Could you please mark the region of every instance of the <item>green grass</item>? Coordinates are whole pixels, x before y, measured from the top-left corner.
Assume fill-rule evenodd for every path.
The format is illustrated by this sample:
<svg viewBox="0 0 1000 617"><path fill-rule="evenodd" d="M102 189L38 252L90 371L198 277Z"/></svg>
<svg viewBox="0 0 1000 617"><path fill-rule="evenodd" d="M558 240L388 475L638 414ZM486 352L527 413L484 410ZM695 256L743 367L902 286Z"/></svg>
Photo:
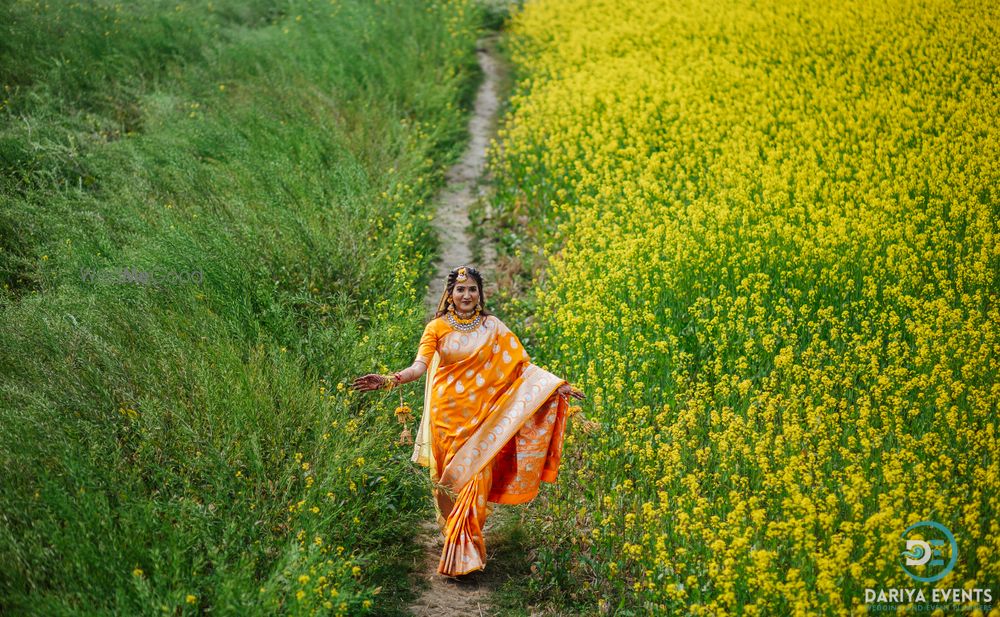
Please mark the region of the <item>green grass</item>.
<svg viewBox="0 0 1000 617"><path fill-rule="evenodd" d="M0 11L0 460L0 609L3 614L212 614L398 613L409 592L403 576L413 553L412 530L429 513L424 480L410 468L408 447L397 446L393 399L351 395L335 386L359 374L405 365L413 356L423 317L421 302L436 244L429 222L431 198L463 146L466 111L478 81L473 48L482 12L457 2L215 2L73 3L8 2ZM145 285L82 280L82 268L101 273L123 268L201 273L202 282Z"/></svg>

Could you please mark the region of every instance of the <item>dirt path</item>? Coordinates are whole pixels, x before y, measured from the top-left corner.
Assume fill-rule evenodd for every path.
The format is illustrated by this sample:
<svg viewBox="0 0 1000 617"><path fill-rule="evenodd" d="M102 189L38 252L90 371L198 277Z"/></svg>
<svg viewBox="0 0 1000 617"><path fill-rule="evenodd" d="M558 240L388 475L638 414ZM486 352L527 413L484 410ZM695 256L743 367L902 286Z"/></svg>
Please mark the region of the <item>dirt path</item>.
<svg viewBox="0 0 1000 617"><path fill-rule="evenodd" d="M471 237L468 231L470 206L484 195L484 166L490 137L494 134L499 103L498 79L501 67L494 50L497 36L493 34L477 42L477 58L484 75L474 103L474 111L469 123L470 140L461 160L447 171L447 187L439 195L434 223L442 242L442 253L425 300L429 316L435 310L442 290L441 286L449 271L456 266L470 263L472 258ZM460 577L445 577L436 572L443 548L443 537L436 522L430 518L419 530L418 541L425 549L420 570L422 579L427 586L420 597L408 608L412 614L421 617L485 617L495 614L487 600L500 580L490 562L498 547L502 549L505 543L491 534L497 520L488 520L485 527L488 556L486 569ZM494 253L491 246L485 244L482 249L482 262L474 265L483 273L487 299L495 287L493 272ZM498 516L500 506L495 506L492 518Z"/></svg>
<svg viewBox="0 0 1000 617"><path fill-rule="evenodd" d="M495 130L499 100L498 84L500 67L494 48L498 37L494 34L480 39L477 44L477 58L485 77L478 90L474 105L474 111L469 123L470 140L461 160L450 168L446 174L447 186L440 192L434 223L442 243L442 252L435 274L424 301L429 313L435 309L442 290L441 285L450 270L456 266L470 263L472 258L471 238L468 232L470 206L484 195L486 149ZM492 246L485 244L482 248L482 262L474 265L482 272L488 300L495 279L492 267L495 260Z"/></svg>

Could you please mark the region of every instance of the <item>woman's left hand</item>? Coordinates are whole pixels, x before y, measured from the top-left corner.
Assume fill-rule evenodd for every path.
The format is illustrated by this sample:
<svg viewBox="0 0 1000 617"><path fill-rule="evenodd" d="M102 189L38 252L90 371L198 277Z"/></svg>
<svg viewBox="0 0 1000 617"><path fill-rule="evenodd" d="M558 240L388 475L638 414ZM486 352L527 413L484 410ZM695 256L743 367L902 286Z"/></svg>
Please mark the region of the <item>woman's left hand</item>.
<svg viewBox="0 0 1000 617"><path fill-rule="evenodd" d="M564 384L558 388L556 392L561 396L569 396L578 400L582 400L586 397L581 391L574 388L568 384Z"/></svg>

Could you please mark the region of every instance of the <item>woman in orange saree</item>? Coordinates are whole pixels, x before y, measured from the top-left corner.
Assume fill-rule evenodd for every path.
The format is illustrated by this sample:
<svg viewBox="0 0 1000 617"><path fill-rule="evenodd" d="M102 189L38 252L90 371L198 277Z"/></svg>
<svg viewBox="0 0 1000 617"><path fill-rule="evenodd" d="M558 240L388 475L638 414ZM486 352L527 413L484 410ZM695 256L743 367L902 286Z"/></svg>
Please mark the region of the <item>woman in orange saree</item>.
<svg viewBox="0 0 1000 617"><path fill-rule="evenodd" d="M367 375L355 380L354 388L365 390L408 382L427 372L423 413L411 460L430 469L437 520L445 539L437 572L453 577L486 568L486 552L483 528L494 504L520 504L530 502L539 492L540 482L556 482L570 397L584 399L583 393L570 386L567 381L533 364L518 337L500 320L483 308L482 277L474 267L466 266L451 270L435 318L426 325L413 365L391 376Z"/></svg>

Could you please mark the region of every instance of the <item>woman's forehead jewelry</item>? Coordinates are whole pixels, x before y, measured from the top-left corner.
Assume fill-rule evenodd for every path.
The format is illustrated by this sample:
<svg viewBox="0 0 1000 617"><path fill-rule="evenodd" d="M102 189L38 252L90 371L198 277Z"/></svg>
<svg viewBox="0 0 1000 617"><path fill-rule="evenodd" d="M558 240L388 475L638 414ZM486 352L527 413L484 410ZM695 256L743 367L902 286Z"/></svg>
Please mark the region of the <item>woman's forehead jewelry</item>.
<svg viewBox="0 0 1000 617"><path fill-rule="evenodd" d="M459 268L457 272L456 279L457 282L464 282L468 277L466 271L466 267L462 266L464 267Z"/></svg>

